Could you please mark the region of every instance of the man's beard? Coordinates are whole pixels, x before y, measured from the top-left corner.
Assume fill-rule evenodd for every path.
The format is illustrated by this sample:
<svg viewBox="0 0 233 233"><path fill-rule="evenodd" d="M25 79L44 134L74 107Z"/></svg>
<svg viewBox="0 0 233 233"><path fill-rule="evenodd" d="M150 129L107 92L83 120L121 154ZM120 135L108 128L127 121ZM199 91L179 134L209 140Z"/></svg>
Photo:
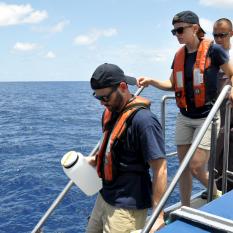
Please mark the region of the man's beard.
<svg viewBox="0 0 233 233"><path fill-rule="evenodd" d="M123 97L120 92L116 91L116 95L115 99L114 104L110 105L106 104L108 105L104 105L112 112L120 112L122 110L123 98Z"/></svg>

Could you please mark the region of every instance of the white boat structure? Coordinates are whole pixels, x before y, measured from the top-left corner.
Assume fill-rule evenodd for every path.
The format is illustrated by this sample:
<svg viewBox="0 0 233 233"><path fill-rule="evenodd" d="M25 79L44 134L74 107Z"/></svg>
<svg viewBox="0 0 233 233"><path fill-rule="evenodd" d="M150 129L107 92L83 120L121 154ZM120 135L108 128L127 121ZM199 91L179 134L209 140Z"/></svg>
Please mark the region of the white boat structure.
<svg viewBox="0 0 233 233"><path fill-rule="evenodd" d="M226 104L225 122L224 133L224 146L223 163L222 186L222 190L223 196L215 200L212 200L214 176L214 166L216 154L216 143L217 137L216 118L215 116L224 100L228 94L232 87L230 85L226 85L221 92L193 143L179 167L174 177L170 183L165 193L156 208L148 219L147 223L143 229L136 232L148 233L159 214L164 207L168 198L173 191L182 173L188 164L207 129L210 124L212 124L211 146L209 166L209 182L207 192L207 199L201 199L201 193L195 194L192 198L191 207L181 207L180 203L165 208L165 216L172 222L157 232L166 233L204 233L208 232L215 233L229 232L233 233L233 190L227 193L227 180L229 176L233 177L233 172L228 170L229 139L231 112L232 107L229 100ZM32 233L37 233L42 232L42 227L50 215L62 200L66 194L74 184L74 183L71 179L66 186L39 221L32 231ZM170 99L174 99L174 96L165 96L162 98L161 109L161 123L165 133L166 100ZM89 155L91 156L98 150L99 142ZM134 95L139 95L144 88L140 88ZM169 156L176 154L176 152L166 155Z"/></svg>

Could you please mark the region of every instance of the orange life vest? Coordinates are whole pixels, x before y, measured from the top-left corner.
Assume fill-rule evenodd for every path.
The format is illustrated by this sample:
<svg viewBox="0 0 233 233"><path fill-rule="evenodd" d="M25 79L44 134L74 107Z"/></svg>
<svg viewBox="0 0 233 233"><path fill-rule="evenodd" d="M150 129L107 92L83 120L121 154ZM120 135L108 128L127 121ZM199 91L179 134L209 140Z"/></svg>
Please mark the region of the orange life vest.
<svg viewBox="0 0 233 233"><path fill-rule="evenodd" d="M193 71L193 85L194 99L195 107L201 107L205 105L206 97L206 89L204 73L205 69L207 69L210 65L211 61L209 57L208 56L208 51L213 42L213 41L205 39L203 39L200 44L198 49ZM185 58L185 46L181 48L180 48L176 54L175 56L173 70L173 75L175 91L176 101L178 107L183 108L187 108L185 88L184 66Z"/></svg>
<svg viewBox="0 0 233 233"><path fill-rule="evenodd" d="M97 170L99 177L103 178L104 180L109 182L113 180L116 174L116 168L114 162L113 148L116 143L121 137L127 128L127 120L131 118L136 111L142 108L148 108L150 105L150 101L142 97L137 96L125 106L123 110L118 117L111 132L111 134L107 126L110 121L112 117L112 113L106 107L103 117L103 133L102 142L100 145L99 150L97 154Z"/></svg>

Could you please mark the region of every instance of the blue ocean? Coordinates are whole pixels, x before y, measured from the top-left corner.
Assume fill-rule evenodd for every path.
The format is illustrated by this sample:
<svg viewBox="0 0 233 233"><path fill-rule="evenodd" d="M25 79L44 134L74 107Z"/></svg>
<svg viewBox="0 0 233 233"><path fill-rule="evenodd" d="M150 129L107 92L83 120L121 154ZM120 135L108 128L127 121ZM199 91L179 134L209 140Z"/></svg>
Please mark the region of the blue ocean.
<svg viewBox="0 0 233 233"><path fill-rule="evenodd" d="M88 155L101 137L101 116L103 108L93 96L88 82L19 82L17 83L0 83L0 157L1 161L0 166L0 233L26 233L31 231L69 181L62 168L60 162L63 155L70 150L80 151L83 155ZM95 201L95 196L89 198L82 193L77 186L73 186L59 205L48 219L43 228L44 233L68 233L83 232ZM177 108L172 100L167 103L166 120L166 153L175 152L174 139L174 131ZM160 118L160 105L162 96L173 93L160 91L150 87L145 89L141 95L147 97L152 100L151 110ZM168 157L168 165L169 181L173 177L178 167L178 161L176 157ZM174 203L180 199L177 187L168 201L167 205ZM200 185L194 181L194 190L200 190ZM130 90L135 93L136 88Z"/></svg>

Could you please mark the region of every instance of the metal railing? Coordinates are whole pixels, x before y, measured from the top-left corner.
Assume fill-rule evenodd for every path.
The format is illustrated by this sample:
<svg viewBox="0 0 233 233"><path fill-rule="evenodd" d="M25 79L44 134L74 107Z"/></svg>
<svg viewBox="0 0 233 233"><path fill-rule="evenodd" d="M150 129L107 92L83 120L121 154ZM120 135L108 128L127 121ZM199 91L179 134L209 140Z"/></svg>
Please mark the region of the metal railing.
<svg viewBox="0 0 233 233"><path fill-rule="evenodd" d="M232 88L229 85L224 87L222 91L212 109L204 123L201 129L181 164L176 174L164 195L153 212L148 222L142 231L144 233L149 231L153 225L158 216L165 204L167 200L174 188L177 183L180 176L187 165L202 138L208 127L215 115L221 104L228 92ZM39 221L32 231L31 233L36 233L41 232L42 227L48 218L71 188L74 184L73 180L68 182L68 183L49 208ZM166 114L165 107L165 103L167 99L174 99L174 96L165 96L162 98L161 111L161 123L165 131L165 115ZM99 141L95 147L88 156L93 156L97 151L99 147ZM136 91L135 96L139 95L143 90L143 86ZM229 149L224 152L224 158L228 156ZM225 122L229 122L230 116L228 112L226 115L227 120ZM176 154L176 152L171 153L166 156L171 156ZM224 166L228 168L227 162ZM228 138L228 146L229 144L229 136ZM227 177L227 173L223 177ZM225 145L225 138L224 140L224 147ZM228 136L229 134L229 128L228 130ZM224 178L224 183L225 181L226 178ZM164 135L166 134L164 130ZM227 118L228 114L229 117ZM230 103L229 106L230 109ZM227 141L226 144L227 146Z"/></svg>
<svg viewBox="0 0 233 233"><path fill-rule="evenodd" d="M170 95L166 95L162 97L161 102L161 124L163 132L164 137L165 139L166 125L166 104L167 100L171 100L169 99L175 100L175 96L173 95L174 96Z"/></svg>
<svg viewBox="0 0 233 233"><path fill-rule="evenodd" d="M208 167L209 173L208 183L207 192L207 202L208 202L212 201L213 197L214 178L214 172L216 156L217 132L217 119L218 119L216 115L215 115L212 120L211 140L211 147L209 161L209 169Z"/></svg>
<svg viewBox="0 0 233 233"><path fill-rule="evenodd" d="M54 201L47 211L46 212L42 217L34 228L31 233L37 233L41 232L41 229L44 224L48 218L52 213L58 205L63 199L64 197L68 192L74 184L75 183L71 180L70 180L63 190ZM97 151L99 147L99 142L98 142L94 149L91 152L88 156L93 156Z"/></svg>
<svg viewBox="0 0 233 233"><path fill-rule="evenodd" d="M164 206L168 198L174 189L181 175L188 164L199 144L201 140L213 119L215 115L219 109L221 105L221 104L227 95L232 86L228 85L223 88L223 89L215 103L212 108L209 114L203 124L200 130L192 144L189 149L186 155L180 165L176 174L167 189L160 201L156 207L147 223L141 232L142 233L148 233L152 227L154 223L158 217Z"/></svg>
<svg viewBox="0 0 233 233"><path fill-rule="evenodd" d="M166 138L166 111L166 104L167 100L175 100L175 96L170 95L166 95L162 97L161 102L161 124L164 137L164 142ZM177 154L176 150L175 152L171 152L167 154L166 153L166 157L169 157L177 155Z"/></svg>
<svg viewBox="0 0 233 233"><path fill-rule="evenodd" d="M62 201L64 197L68 192L74 184L75 183L71 180L70 180L63 190L58 196L46 212L42 217L34 228L31 233L37 233L41 232L41 229L44 224L48 218L52 213L61 201ZM93 156L97 151L99 147L100 143L100 141L99 141L91 152L88 156ZM134 95L137 96L143 91L144 87L141 87L136 91Z"/></svg>
<svg viewBox="0 0 233 233"><path fill-rule="evenodd" d="M227 192L227 180L228 176L232 176L233 178L233 172L229 170L228 171L229 149L229 137L230 133L231 109L231 102L228 100L226 104L225 121L226 122L224 126L224 151L223 155L222 184L222 192L223 194ZM217 118L213 118L213 126L211 134L211 143L212 141L209 163L209 179L207 196L207 200L209 203L212 199L213 195L212 196L214 177L214 169L216 157L216 149L217 131L216 122ZM163 128L164 140L166 137L165 138L166 127L166 104L168 100L175 100L175 96L171 95L166 95L162 97L161 102L161 120L162 130ZM170 157L178 154L175 150L175 152L171 152L165 155L168 157Z"/></svg>
<svg viewBox="0 0 233 233"><path fill-rule="evenodd" d="M229 151L229 144L230 130L231 112L231 107L233 107L230 101L229 100L226 104L225 120L224 131L224 150L223 157L222 182L222 192L225 193L227 192L227 179L229 175L232 176L233 176L233 172L229 171L228 169Z"/></svg>

